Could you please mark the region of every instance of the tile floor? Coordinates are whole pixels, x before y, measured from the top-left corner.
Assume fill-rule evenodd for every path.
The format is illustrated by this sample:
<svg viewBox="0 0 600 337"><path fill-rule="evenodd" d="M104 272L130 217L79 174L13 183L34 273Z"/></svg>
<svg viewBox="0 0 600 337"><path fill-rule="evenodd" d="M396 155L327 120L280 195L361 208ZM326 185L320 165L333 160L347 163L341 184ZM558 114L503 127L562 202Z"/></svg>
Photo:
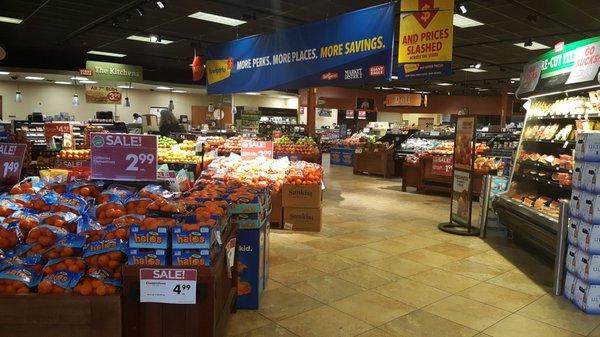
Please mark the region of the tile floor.
<svg viewBox="0 0 600 337"><path fill-rule="evenodd" d="M485 240L474 237L458 237L439 231L436 224L448 220L449 201L446 197L400 192L401 181L353 175L351 168L326 165L326 189L323 213L323 230L319 233L271 231L271 270L267 288L263 295L261 308L256 311L238 311L229 322L228 336L265 337L321 336L326 337L446 336L541 337L566 336L600 336L600 318L583 314L564 298L551 296L552 269L523 250L507 241L501 232Z"/></svg>

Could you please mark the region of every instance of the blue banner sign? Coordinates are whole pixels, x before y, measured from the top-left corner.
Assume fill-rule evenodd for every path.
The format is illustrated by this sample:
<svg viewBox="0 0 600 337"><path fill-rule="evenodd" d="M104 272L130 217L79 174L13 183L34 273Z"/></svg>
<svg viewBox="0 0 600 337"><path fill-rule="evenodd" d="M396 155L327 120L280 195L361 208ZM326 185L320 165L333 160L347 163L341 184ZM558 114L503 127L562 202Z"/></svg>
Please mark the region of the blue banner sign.
<svg viewBox="0 0 600 337"><path fill-rule="evenodd" d="M321 21L262 35L253 36L213 46L207 52L207 81L209 94L219 94L241 92L254 92L275 89L291 89L318 86L341 85L357 85L391 78L394 37L394 4L390 3L359 10Z"/></svg>

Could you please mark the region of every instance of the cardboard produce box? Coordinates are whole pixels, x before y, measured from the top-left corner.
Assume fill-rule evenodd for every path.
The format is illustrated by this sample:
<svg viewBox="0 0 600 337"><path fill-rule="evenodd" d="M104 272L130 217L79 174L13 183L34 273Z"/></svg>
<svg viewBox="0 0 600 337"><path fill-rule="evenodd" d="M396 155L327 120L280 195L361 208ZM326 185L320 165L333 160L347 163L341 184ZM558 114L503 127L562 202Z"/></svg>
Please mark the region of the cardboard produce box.
<svg viewBox="0 0 600 337"><path fill-rule="evenodd" d="M282 191L282 203L283 207L293 207L316 208L321 207L322 197L322 193L321 184L303 185L284 184Z"/></svg>
<svg viewBox="0 0 600 337"><path fill-rule="evenodd" d="M264 289L265 271L267 259L265 261L265 231L268 225L264 225L259 228L249 229L241 229L238 231L237 246L237 253L238 285L237 289L238 293L236 305L238 309L259 309L261 296Z"/></svg>
<svg viewBox="0 0 600 337"><path fill-rule="evenodd" d="M312 208L284 207L284 229L294 230L301 231L311 231L320 232L322 225L322 207Z"/></svg>
<svg viewBox="0 0 600 337"><path fill-rule="evenodd" d="M282 190L279 190L279 191L275 193L271 193L271 212L269 218L269 222L274 223L281 224L283 219L282 193Z"/></svg>

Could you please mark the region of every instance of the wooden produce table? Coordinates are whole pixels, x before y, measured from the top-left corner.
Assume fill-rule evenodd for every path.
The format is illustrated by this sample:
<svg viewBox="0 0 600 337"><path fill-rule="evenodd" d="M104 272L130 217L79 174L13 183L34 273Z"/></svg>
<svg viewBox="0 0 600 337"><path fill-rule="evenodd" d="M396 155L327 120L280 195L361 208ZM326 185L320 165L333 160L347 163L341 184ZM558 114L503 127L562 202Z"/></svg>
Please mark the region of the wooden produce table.
<svg viewBox="0 0 600 337"><path fill-rule="evenodd" d="M234 266L231 270L232 278L228 276L225 245L230 240L237 237L237 229L233 227L227 239L223 241L223 247L217 255L212 267L185 267L167 266L161 267L125 266L123 272L123 336L132 337L169 337L224 336L231 313L235 311L235 307L237 295L237 270ZM191 305L152 303L140 303L139 268L196 269L198 273L197 282L197 293L196 304Z"/></svg>
<svg viewBox="0 0 600 337"><path fill-rule="evenodd" d="M420 160L422 166L422 170L421 192L431 192L429 191L439 192L450 193L452 186L452 172L450 172L450 175L446 175L436 174L433 168L433 157L421 157Z"/></svg>
<svg viewBox="0 0 600 337"><path fill-rule="evenodd" d="M415 187L418 193L421 193L422 189L421 187L422 177L421 179L422 169L421 162L413 163L404 161L403 165L402 176L402 191L405 192L407 187Z"/></svg>
<svg viewBox="0 0 600 337"><path fill-rule="evenodd" d="M387 148L383 145L374 144L376 145L368 145L363 148L357 148L355 151L354 174L364 173L371 174L380 175L386 178L392 177L394 174L394 170L393 147Z"/></svg>

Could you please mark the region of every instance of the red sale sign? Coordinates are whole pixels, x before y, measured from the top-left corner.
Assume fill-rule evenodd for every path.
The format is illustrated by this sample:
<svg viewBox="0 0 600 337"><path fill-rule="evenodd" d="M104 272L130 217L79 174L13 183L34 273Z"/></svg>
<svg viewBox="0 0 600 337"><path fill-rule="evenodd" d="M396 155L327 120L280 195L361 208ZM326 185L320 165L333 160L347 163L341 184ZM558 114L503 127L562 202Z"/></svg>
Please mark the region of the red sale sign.
<svg viewBox="0 0 600 337"><path fill-rule="evenodd" d="M60 123L48 122L44 124L44 133L45 139L47 144L50 144L54 136L60 137L62 139L65 134L71 134L72 136L73 130L71 123Z"/></svg>
<svg viewBox="0 0 600 337"><path fill-rule="evenodd" d="M157 137L153 135L119 134L114 133L91 133L91 175L92 179L116 180L131 181L156 181L157 177Z"/></svg>
<svg viewBox="0 0 600 337"><path fill-rule="evenodd" d="M269 141L263 141L243 140L241 143L241 156L243 160L249 160L254 159L258 157L273 158L273 142Z"/></svg>
<svg viewBox="0 0 600 337"><path fill-rule="evenodd" d="M431 171L433 175L448 176L452 176L453 166L453 156L433 156L432 161L432 167Z"/></svg>
<svg viewBox="0 0 600 337"><path fill-rule="evenodd" d="M17 183L20 179L23 161L26 150L26 144L0 143L0 181L4 182L0 184L0 185L11 186Z"/></svg>

